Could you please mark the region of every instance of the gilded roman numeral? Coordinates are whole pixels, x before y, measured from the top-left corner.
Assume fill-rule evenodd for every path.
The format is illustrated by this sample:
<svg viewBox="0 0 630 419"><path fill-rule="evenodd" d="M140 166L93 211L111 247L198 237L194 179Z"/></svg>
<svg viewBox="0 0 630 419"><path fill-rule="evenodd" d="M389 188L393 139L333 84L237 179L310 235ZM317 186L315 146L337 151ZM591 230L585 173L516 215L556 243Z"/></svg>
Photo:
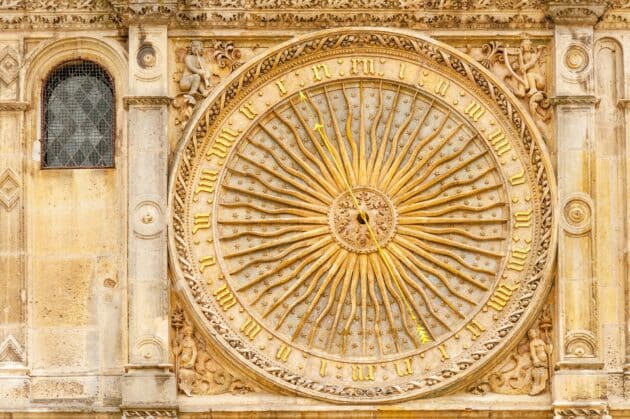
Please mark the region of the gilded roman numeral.
<svg viewBox="0 0 630 419"><path fill-rule="evenodd" d="M406 65L404 64L400 64L400 68L398 77L400 78L398 79L404 80L406 75Z"/></svg>
<svg viewBox="0 0 630 419"><path fill-rule="evenodd" d="M238 132L235 131L228 128L222 128L221 133L214 143L211 148L207 153L207 157L209 158L214 155L220 158L225 158L231 146L238 136Z"/></svg>
<svg viewBox="0 0 630 419"><path fill-rule="evenodd" d="M258 114L254 111L253 106L253 104L250 100L248 103L243 106L239 108L239 112L240 112L248 118L248 119L253 120Z"/></svg>
<svg viewBox="0 0 630 419"><path fill-rule="evenodd" d="M508 302L512 295L514 291L518 289L518 285L511 286L501 283L494 292L487 305L497 311L502 311Z"/></svg>
<svg viewBox="0 0 630 419"><path fill-rule="evenodd" d="M475 320L472 320L467 326L466 324L466 329L468 329L472 335L472 339L473 341L477 339L486 329Z"/></svg>
<svg viewBox="0 0 630 419"><path fill-rule="evenodd" d="M517 249L513 249L511 256L509 260L507 268L519 272L523 270L524 268L528 253L531 251L531 247L528 246L527 248Z"/></svg>
<svg viewBox="0 0 630 419"><path fill-rule="evenodd" d="M531 226L532 210L531 208L527 211L514 212L514 217L515 221L514 226L516 228L526 228Z"/></svg>
<svg viewBox="0 0 630 419"><path fill-rule="evenodd" d="M375 365L369 365L365 366L363 365L352 365L352 381L375 381L374 371L375 373Z"/></svg>
<svg viewBox="0 0 630 419"><path fill-rule="evenodd" d="M313 72L313 80L316 81L321 81L322 79L322 75L326 77L327 78L331 78L332 76L330 73L328 66L325 64L321 64L313 66L311 68Z"/></svg>
<svg viewBox="0 0 630 419"><path fill-rule="evenodd" d="M200 267L200 272L203 273L205 269L209 267L214 266L216 262L214 257L212 256L207 256L199 259Z"/></svg>
<svg viewBox="0 0 630 419"><path fill-rule="evenodd" d="M447 92L450 85L450 82L445 80L440 80L438 84L436 86L434 90L435 93L441 96L445 96Z"/></svg>
<svg viewBox="0 0 630 419"><path fill-rule="evenodd" d="M481 117L485 114L485 109L479 104L475 101L473 101L465 108L464 112L474 120L472 121L478 122Z"/></svg>
<svg viewBox="0 0 630 419"><path fill-rule="evenodd" d="M236 304L236 300L234 296L225 283L224 285L213 292L213 294L221 307L223 311L227 311Z"/></svg>
<svg viewBox="0 0 630 419"><path fill-rule="evenodd" d="M256 323L251 317L247 317L249 318L242 324L240 329L250 340L254 340L256 336L261 330L261 328L258 323Z"/></svg>
<svg viewBox="0 0 630 419"><path fill-rule="evenodd" d="M510 177L509 179L510 185L515 186L520 185L525 183L524 175L525 173L523 168L520 173L517 174Z"/></svg>
<svg viewBox="0 0 630 419"><path fill-rule="evenodd" d="M276 359L282 360L283 362L287 362L288 358L289 355L292 349L285 344L281 344L281 345L276 354Z"/></svg>
<svg viewBox="0 0 630 419"><path fill-rule="evenodd" d="M373 59L359 58L352 58L352 67L350 73L354 75L359 74L360 70L362 70L363 74L370 75L375 75L374 61Z"/></svg>
<svg viewBox="0 0 630 419"><path fill-rule="evenodd" d="M286 88L284 83L284 79L281 79L275 82L275 83L278 88L280 92L280 96L285 96L287 93L288 92Z"/></svg>
<svg viewBox="0 0 630 419"><path fill-rule="evenodd" d="M438 350L440 351L441 359L441 361L445 361L449 359L450 359L450 357L446 350L446 345L444 344L442 344L438 346Z"/></svg>
<svg viewBox="0 0 630 419"><path fill-rule="evenodd" d="M214 185L218 175L218 172L214 170L204 169L201 172L200 180L195 190L195 194L200 194L198 193L205 192L211 194L214 192Z"/></svg>
<svg viewBox="0 0 630 419"><path fill-rule="evenodd" d="M326 375L327 364L327 360L321 359L320 362L320 366L319 373L321 377L325 377Z"/></svg>
<svg viewBox="0 0 630 419"><path fill-rule="evenodd" d="M194 216L194 224L192 232L194 234L198 231L202 229L209 229L210 227L210 212L206 213L196 213Z"/></svg>
<svg viewBox="0 0 630 419"><path fill-rule="evenodd" d="M403 363L402 361L395 362L395 366L396 372L399 377L401 377L414 374L413 373L412 360L411 358L406 358Z"/></svg>
<svg viewBox="0 0 630 419"><path fill-rule="evenodd" d="M499 129L491 134L490 134L489 138L492 145L499 156L503 155L508 151L512 149L512 148L502 129Z"/></svg>

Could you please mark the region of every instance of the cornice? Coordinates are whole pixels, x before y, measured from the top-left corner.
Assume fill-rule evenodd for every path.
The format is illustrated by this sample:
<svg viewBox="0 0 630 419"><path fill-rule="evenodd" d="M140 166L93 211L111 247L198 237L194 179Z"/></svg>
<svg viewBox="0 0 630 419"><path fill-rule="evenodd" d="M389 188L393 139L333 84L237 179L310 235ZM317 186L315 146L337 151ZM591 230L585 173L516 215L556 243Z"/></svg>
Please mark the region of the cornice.
<svg viewBox="0 0 630 419"><path fill-rule="evenodd" d="M593 26L600 20L606 11L608 4L600 0L563 0L559 1L552 1L547 4L547 13L554 23L558 25L588 25Z"/></svg>

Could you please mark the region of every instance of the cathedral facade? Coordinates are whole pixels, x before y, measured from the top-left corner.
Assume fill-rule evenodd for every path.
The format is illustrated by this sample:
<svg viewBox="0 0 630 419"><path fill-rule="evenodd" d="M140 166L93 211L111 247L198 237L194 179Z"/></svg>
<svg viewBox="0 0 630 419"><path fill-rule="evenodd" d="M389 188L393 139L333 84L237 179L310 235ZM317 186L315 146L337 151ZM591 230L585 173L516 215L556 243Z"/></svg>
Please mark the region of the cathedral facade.
<svg viewBox="0 0 630 419"><path fill-rule="evenodd" d="M630 2L619 0L0 0L0 419L8 418L458 418L630 418L630 290L628 270L630 167Z"/></svg>

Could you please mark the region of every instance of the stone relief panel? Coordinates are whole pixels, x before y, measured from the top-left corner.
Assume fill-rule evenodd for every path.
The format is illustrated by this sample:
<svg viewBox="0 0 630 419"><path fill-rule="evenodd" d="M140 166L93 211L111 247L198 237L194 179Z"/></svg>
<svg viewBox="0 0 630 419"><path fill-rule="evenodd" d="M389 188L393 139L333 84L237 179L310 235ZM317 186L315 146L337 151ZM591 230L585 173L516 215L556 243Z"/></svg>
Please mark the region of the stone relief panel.
<svg viewBox="0 0 630 419"><path fill-rule="evenodd" d="M0 42L0 100L13 100L17 99L18 91L18 79L21 62L19 49L19 45L17 41L8 41L6 42Z"/></svg>
<svg viewBox="0 0 630 419"><path fill-rule="evenodd" d="M467 390L473 394L484 395L488 393L493 393L511 395L528 395L533 396L550 391L550 379L553 372L553 352L552 335L553 323L552 319L553 305L551 297L550 300L536 322L527 332L513 351L489 373L483 377L480 381Z"/></svg>
<svg viewBox="0 0 630 419"><path fill-rule="evenodd" d="M248 380L234 374L224 367L224 363L220 362L215 354L214 349L206 339L197 329L189 315L174 296L173 300L173 310L171 316L171 323L173 340L171 345L174 358L177 377L178 392L187 396L212 395L228 393L235 394L243 394L258 391L257 387Z"/></svg>
<svg viewBox="0 0 630 419"><path fill-rule="evenodd" d="M520 41L502 40L495 40L476 45L470 44L459 46L459 48L497 75L521 101L526 107L546 139L552 137L552 104L549 91L552 59L549 52L547 41L524 39Z"/></svg>
<svg viewBox="0 0 630 419"><path fill-rule="evenodd" d="M183 39L174 41L171 49L172 53L171 62L175 63L172 72L170 89L173 99L172 104L173 110L171 124L176 128L173 132L176 138L171 138L171 150L175 147L179 140L179 136L191 117L201 99L209 95L218 84L251 57L261 51L267 48L278 41L267 42L263 40L254 42L210 39Z"/></svg>

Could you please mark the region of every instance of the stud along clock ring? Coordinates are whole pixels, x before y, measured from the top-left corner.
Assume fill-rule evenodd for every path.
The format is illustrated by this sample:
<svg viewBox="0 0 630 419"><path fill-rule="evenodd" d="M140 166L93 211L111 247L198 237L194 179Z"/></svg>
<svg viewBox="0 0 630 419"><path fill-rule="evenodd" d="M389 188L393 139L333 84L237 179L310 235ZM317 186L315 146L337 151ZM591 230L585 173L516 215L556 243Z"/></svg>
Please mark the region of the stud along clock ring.
<svg viewBox="0 0 630 419"><path fill-rule="evenodd" d="M336 158L331 144L327 137L324 128L323 121L313 116L313 119L319 120L312 129L318 133L325 145L340 175L343 179L344 183L362 222L366 227L370 237L377 249L378 253L386 267L390 276L393 280L399 294L405 305L406 310L414 323L416 323L416 331L421 343L426 343L430 341L426 330L415 316L414 312L401 289L398 277L394 272L389 261L385 255L369 222L367 215L361 208L342 167ZM301 90L299 94L301 102L308 102L311 107L315 107L312 102ZM352 141L350 137L348 140Z"/></svg>
<svg viewBox="0 0 630 419"><path fill-rule="evenodd" d="M277 48L238 72L222 91L206 100L206 110L178 153L171 183L172 205L171 253L176 275L185 279L187 300L201 315L210 338L253 375L278 388L336 402L385 402L427 395L452 387L484 368L524 332L549 289L553 227L553 178L533 125L488 74L450 48L402 31L328 30Z"/></svg>

